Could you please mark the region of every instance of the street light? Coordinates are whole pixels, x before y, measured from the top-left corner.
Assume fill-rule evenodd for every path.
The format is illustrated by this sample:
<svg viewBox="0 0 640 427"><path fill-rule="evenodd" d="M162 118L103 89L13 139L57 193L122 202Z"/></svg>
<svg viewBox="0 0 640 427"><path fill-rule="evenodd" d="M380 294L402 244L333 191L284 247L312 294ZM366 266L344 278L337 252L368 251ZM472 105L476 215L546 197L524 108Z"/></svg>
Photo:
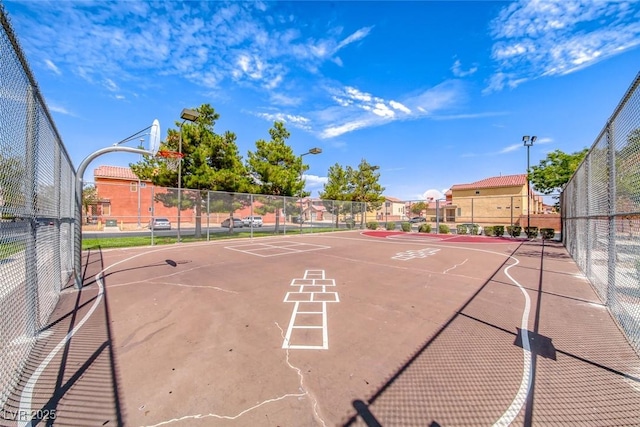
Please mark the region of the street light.
<svg viewBox="0 0 640 427"><path fill-rule="evenodd" d="M533 145L537 138L536 136L523 136L523 142L525 147L527 147L527 227L525 230L526 233L530 228L530 198L531 200L530 189L529 175L530 165L530 147Z"/></svg>
<svg viewBox="0 0 640 427"><path fill-rule="evenodd" d="M179 160L178 167L178 197L177 238L177 243L181 242L181 187L182 165L183 158L181 156ZM179 136L179 147L178 152L182 155L182 129L185 122L188 121L194 122L200 115L200 113L194 110L190 109L183 109L180 116L183 120L180 125Z"/></svg>
<svg viewBox="0 0 640 427"><path fill-rule="evenodd" d="M299 220L300 228L300 232L302 235L302 221L303 209L302 196L304 188L304 184L301 188L300 193L300 218L299 216L300 222ZM300 155L301 158L306 155L310 154L314 155L322 153L322 149L317 147L316 147L309 149L308 152L307 152ZM301 163L300 177L300 181L302 182L303 170L302 165Z"/></svg>

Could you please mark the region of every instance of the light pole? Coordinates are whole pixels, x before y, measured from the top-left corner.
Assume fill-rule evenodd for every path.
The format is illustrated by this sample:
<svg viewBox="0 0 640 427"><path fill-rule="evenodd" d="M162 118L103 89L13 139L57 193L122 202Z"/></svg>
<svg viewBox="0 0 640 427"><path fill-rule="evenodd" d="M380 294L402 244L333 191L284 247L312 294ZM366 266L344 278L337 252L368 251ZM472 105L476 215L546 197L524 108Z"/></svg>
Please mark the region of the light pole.
<svg viewBox="0 0 640 427"><path fill-rule="evenodd" d="M177 243L181 242L181 187L182 167L183 157L180 157L178 165L178 209L177 224ZM182 156L182 129L185 122L188 121L194 122L200 115L200 113L194 110L190 109L183 109L180 116L183 120L180 125L179 136L179 147L178 151Z"/></svg>
<svg viewBox="0 0 640 427"><path fill-rule="evenodd" d="M303 207L302 196L304 188L304 184L301 188L299 198L300 196L300 215L299 220L300 234L302 234L303 211ZM312 148L307 152L300 155L301 160L303 156L310 154L314 155L322 153L322 149L317 147L313 147L315 148ZM300 177L300 181L302 182L303 173L302 162L301 164Z"/></svg>
<svg viewBox="0 0 640 427"><path fill-rule="evenodd" d="M525 230L526 234L530 227L530 201L531 197L530 190L529 174L530 166L530 148L536 140L538 138L535 136L523 136L523 142L525 147L527 147L527 227Z"/></svg>

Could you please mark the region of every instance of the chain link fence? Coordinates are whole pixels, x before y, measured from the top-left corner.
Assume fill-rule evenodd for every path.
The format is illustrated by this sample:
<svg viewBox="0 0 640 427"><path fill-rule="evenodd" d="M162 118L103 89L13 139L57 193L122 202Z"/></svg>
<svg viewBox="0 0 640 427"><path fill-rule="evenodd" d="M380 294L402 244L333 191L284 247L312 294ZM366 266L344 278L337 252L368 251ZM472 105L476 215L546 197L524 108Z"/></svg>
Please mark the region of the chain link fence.
<svg viewBox="0 0 640 427"><path fill-rule="evenodd" d="M562 193L562 213L565 229L563 240L565 245L627 336L636 351L640 354L640 73L630 88L596 140L586 157Z"/></svg>
<svg viewBox="0 0 640 427"><path fill-rule="evenodd" d="M148 182L131 180L127 183L104 182L98 181L84 184L83 199L83 233L87 235L104 232L153 231L152 236L174 234L178 230L180 237L193 236L211 238L213 233L235 234L239 233L282 234L299 231L306 233L334 230L364 229L366 214L366 203L326 200L307 197L292 197L186 189L181 189L180 201L182 208L178 216L178 189L155 186Z"/></svg>
<svg viewBox="0 0 640 427"><path fill-rule="evenodd" d="M7 400L19 380L29 354L39 334L44 328L56 304L62 287L67 284L73 268L73 188L75 181L75 171L67 154L1 4L0 21L3 29L0 33L0 275L0 312L2 316L0 322L0 408L16 404Z"/></svg>

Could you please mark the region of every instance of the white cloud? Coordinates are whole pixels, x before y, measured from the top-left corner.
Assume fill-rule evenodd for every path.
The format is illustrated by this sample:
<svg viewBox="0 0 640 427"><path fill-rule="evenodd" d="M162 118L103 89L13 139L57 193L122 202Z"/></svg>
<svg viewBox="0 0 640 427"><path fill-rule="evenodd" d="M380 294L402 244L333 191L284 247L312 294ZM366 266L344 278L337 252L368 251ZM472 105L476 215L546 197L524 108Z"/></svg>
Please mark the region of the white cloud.
<svg viewBox="0 0 640 427"><path fill-rule="evenodd" d="M61 114L73 116L75 116L67 110L67 109L61 106L54 104L50 104L48 107L50 111L55 112Z"/></svg>
<svg viewBox="0 0 640 427"><path fill-rule="evenodd" d="M30 34L26 50L34 52L48 51L57 62L45 61L46 67L57 74L65 66L89 82L102 84L111 76L118 76L118 82L139 81L146 78L148 83L154 83L151 76L178 76L208 88L218 87L228 78L268 93L280 85L288 76L316 73L327 61L341 65L342 61L334 55L352 44L367 38L373 27L362 27L345 37L342 28L329 25L318 39L300 33L305 27L295 16L278 14L271 2L208 2L206 9L193 2L166 2L154 4L123 2L114 5L109 3L51 2L26 4L28 19L23 19L24 31ZM113 87L107 83L106 90L112 91Z"/></svg>
<svg viewBox="0 0 640 427"><path fill-rule="evenodd" d="M272 103L284 106L296 106L302 103L302 99L299 97L294 97L287 95L271 92L270 97Z"/></svg>
<svg viewBox="0 0 640 427"><path fill-rule="evenodd" d="M402 103L391 100L389 101L389 105L395 109L403 112L407 114L411 114L411 110L402 104Z"/></svg>
<svg viewBox="0 0 640 427"><path fill-rule="evenodd" d="M306 186L311 187L318 187L322 186L328 182L328 177L322 177L315 175L311 175L303 174L303 178L306 182Z"/></svg>
<svg viewBox="0 0 640 427"><path fill-rule="evenodd" d="M45 59L44 61L47 68L55 73L55 74L60 75L62 74L58 67L50 60L49 59Z"/></svg>
<svg viewBox="0 0 640 427"><path fill-rule="evenodd" d="M355 32L343 40L337 45L335 50L336 52L351 43L364 39L370 32L373 27L366 27L361 29L360 29Z"/></svg>
<svg viewBox="0 0 640 427"><path fill-rule="evenodd" d="M347 133L354 131L361 128L367 127L370 121L364 120L355 120L350 122L344 123L340 125L330 126L326 127L321 133L321 138L331 138Z"/></svg>
<svg viewBox="0 0 640 427"><path fill-rule="evenodd" d="M112 80L108 78L106 78L103 83L103 86L108 90L112 92L115 92L119 90L119 88L117 84Z"/></svg>
<svg viewBox="0 0 640 427"><path fill-rule="evenodd" d="M475 65L467 70L462 70L462 65L460 60L456 59L451 69L455 77L465 77L473 74L478 71L478 67Z"/></svg>
<svg viewBox="0 0 640 427"><path fill-rule="evenodd" d="M376 103L372 112L380 117L393 118L396 114L383 103Z"/></svg>
<svg viewBox="0 0 640 427"><path fill-rule="evenodd" d="M257 113L257 117L258 116L270 121L278 121L292 124L299 128L307 130L311 129L309 125L310 121L309 119L303 116L287 114L283 113Z"/></svg>
<svg viewBox="0 0 640 427"><path fill-rule="evenodd" d="M322 138L331 138L360 129L367 127L376 126L395 120L404 120L417 119L451 107L464 98L463 87L459 81L448 81L400 101L386 101L382 98L349 86L339 90L334 90L333 99L342 107L336 112L330 108L318 114L318 122L323 126L323 130L318 134ZM406 114L397 115L392 108Z"/></svg>
<svg viewBox="0 0 640 427"><path fill-rule="evenodd" d="M560 1L538 0L521 0L505 6L491 24L491 32L495 42L492 49L492 57L496 64L495 72L489 81L484 93L488 93L518 86L526 81L544 76L566 75L633 48L640 45L640 3L620 1L566 0Z"/></svg>
<svg viewBox="0 0 640 427"><path fill-rule="evenodd" d="M501 152L498 153L503 154L515 151L523 147L523 144L519 143L517 144L513 144L506 147L499 151Z"/></svg>

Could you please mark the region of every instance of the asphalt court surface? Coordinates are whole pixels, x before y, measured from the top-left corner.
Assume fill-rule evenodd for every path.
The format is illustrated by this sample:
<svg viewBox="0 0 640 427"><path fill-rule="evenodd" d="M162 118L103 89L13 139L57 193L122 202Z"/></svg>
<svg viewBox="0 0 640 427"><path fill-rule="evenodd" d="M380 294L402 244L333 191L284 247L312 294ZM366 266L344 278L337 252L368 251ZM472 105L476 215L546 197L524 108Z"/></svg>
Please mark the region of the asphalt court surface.
<svg viewBox="0 0 640 427"><path fill-rule="evenodd" d="M104 318L88 312L92 304L104 304L96 295L108 296L107 323L113 354L111 361L114 415L105 410L104 422L140 426L278 425L283 426L350 425L510 425L553 424L640 425L640 363L578 269L560 245L476 237L457 241L399 233L366 233L346 232L103 251L92 265L97 279L84 289L87 300L73 317L76 324L86 318L84 329L99 330ZM71 420L86 401L63 397L58 398L59 419ZM59 369L55 356L43 371ZM70 291L61 298L61 308L74 294ZM71 388L89 387L79 378Z"/></svg>

